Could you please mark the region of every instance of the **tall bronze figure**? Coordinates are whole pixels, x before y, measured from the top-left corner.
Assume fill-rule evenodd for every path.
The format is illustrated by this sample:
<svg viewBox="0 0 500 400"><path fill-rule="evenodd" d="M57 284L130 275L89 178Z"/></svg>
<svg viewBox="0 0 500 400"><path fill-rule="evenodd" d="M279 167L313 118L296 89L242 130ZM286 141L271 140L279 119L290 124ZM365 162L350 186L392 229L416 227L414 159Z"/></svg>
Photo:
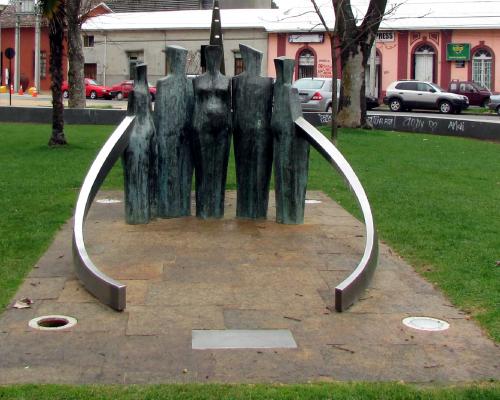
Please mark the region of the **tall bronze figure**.
<svg viewBox="0 0 500 400"><path fill-rule="evenodd" d="M306 139L300 135L294 121L302 115L300 101L297 90L291 87L294 70L294 60L281 57L274 60L277 77L274 89L274 107L271 125L274 136L274 159L276 203L276 222L286 224L302 224L304 219L305 198L308 174L309 145Z"/></svg>
<svg viewBox="0 0 500 400"><path fill-rule="evenodd" d="M196 194L196 215L201 218L221 218L224 214L224 198L230 143L231 121L231 102L230 79L220 73L220 67L222 56L222 49L218 46L208 46L205 48L206 54L207 72L200 76L195 78L193 82L195 101L194 107L192 145L195 168Z"/></svg>
<svg viewBox="0 0 500 400"><path fill-rule="evenodd" d="M194 99L192 83L188 81L185 72L187 57L187 50L178 46L166 46L166 60L168 68L168 75L157 82L157 91L155 109L155 124L158 141L158 217L169 218L191 215L191 189L193 169L189 138Z"/></svg>
<svg viewBox="0 0 500 400"><path fill-rule="evenodd" d="M147 80L147 65L141 64L136 67L136 79L134 83L134 89L129 98L128 112L135 114L136 118L130 137L129 144L123 154L124 179L125 187L125 214L126 222L130 224L143 224L147 223L156 216L157 194L157 159L158 153L155 129L151 106L151 100Z"/></svg>
<svg viewBox="0 0 500 400"><path fill-rule="evenodd" d="M233 127L237 182L237 218L266 218L268 206L270 177L271 177L273 152L273 136L270 128L271 122L273 87L272 78L267 78L260 76L263 53L246 45L239 44L240 50L245 66L245 71L232 79L233 104Z"/></svg>

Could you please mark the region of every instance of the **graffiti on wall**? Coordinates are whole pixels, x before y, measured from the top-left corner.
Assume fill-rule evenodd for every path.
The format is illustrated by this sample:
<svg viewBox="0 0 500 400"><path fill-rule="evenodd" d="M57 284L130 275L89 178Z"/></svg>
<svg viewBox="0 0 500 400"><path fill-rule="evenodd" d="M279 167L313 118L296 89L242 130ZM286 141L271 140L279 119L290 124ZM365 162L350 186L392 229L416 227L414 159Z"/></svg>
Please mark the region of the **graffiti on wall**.
<svg viewBox="0 0 500 400"><path fill-rule="evenodd" d="M317 70L317 76L320 77L324 78L328 78L332 77L332 67L331 60L325 60L321 59L318 61Z"/></svg>

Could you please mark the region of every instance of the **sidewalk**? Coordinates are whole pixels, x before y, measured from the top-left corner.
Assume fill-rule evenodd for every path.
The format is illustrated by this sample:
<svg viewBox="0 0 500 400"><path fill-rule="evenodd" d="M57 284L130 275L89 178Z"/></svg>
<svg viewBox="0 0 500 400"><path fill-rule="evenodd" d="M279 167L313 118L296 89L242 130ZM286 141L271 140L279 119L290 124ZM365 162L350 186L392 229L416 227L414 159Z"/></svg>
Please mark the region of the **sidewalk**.
<svg viewBox="0 0 500 400"><path fill-rule="evenodd" d="M349 380L424 382L452 382L500 379L500 349L463 313L453 307L443 296L386 246L381 244L380 261L370 288L360 302L344 313L331 312L333 288L348 276L361 257L364 245L363 225L322 193L310 191L308 198L320 201L306 205L306 224L299 226L278 225L273 222L274 206L270 205L269 221L235 220L235 192L227 192L226 218L218 221L200 221L193 217L156 221L148 225L129 226L123 222L123 203L108 204L94 203L88 218L86 234L91 258L106 274L128 285L127 309L120 313L100 304L82 288L73 273L70 222L65 226L21 287L15 298L29 297L35 301L31 309L7 309L0 318L0 384L23 383L68 383L72 384L206 382L293 382ZM192 350L191 329L289 329L297 343L298 349ZM49 314L61 314L75 317L79 322L71 331L49 333L30 330L27 325L31 318ZM422 332L405 327L401 322L406 316L428 316L448 320L451 329L443 332ZM122 199L121 192L102 192L96 198Z"/></svg>

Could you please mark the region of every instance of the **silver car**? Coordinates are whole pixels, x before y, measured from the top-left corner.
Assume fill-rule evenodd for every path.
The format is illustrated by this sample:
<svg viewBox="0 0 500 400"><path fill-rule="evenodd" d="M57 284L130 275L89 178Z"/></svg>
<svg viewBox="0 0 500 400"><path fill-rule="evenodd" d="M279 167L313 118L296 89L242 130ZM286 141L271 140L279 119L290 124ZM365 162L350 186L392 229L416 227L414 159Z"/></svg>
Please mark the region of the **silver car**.
<svg viewBox="0 0 500 400"><path fill-rule="evenodd" d="M332 78L303 78L294 82L293 87L297 88L298 90L301 101L302 111L307 112L332 112ZM379 106L378 98L374 96L366 95L366 109L369 110ZM337 98L339 98L341 84L341 80L337 78Z"/></svg>
<svg viewBox="0 0 500 400"><path fill-rule="evenodd" d="M301 78L294 82L292 86L297 89L299 94L303 111L308 112L331 112L332 108L332 78ZM339 95L340 89L340 79L337 79L337 96Z"/></svg>
<svg viewBox="0 0 500 400"><path fill-rule="evenodd" d="M494 95L490 96L490 101L488 105L488 106L490 110L494 110L499 116L500 114L500 95Z"/></svg>

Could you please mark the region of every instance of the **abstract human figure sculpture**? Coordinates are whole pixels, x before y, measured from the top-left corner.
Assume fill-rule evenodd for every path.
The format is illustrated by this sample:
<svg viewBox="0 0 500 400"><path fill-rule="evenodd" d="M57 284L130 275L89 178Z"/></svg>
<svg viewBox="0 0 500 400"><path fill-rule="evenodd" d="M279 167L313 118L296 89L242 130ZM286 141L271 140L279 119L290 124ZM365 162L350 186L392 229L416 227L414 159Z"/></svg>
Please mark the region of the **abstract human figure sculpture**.
<svg viewBox="0 0 500 400"><path fill-rule="evenodd" d="M233 106L233 128L237 183L237 208L236 215L240 218L267 218L270 179L272 168L273 146L273 136L270 128L272 111L272 103L273 87L272 78L261 77L261 65L263 54L259 51L248 46L240 44L240 50L245 66L245 71L232 79Z"/></svg>
<svg viewBox="0 0 500 400"><path fill-rule="evenodd" d="M166 60L168 68L168 75L157 82L157 89L155 109L155 124L158 141L158 216L164 219L191 215L191 189L193 169L189 137L191 121L193 110L193 87L192 82L188 81L185 74L185 70L187 58L187 50L178 46L166 46Z"/></svg>
<svg viewBox="0 0 500 400"><path fill-rule="evenodd" d="M222 49L218 46L207 46L205 49L207 72L200 76L195 78L193 82L195 102L194 107L192 145L195 168L196 194L196 215L200 218L221 218L224 214L224 198L230 143L231 121L231 103L230 80L226 76L222 75L219 69L222 58Z"/></svg>
<svg viewBox="0 0 500 400"><path fill-rule="evenodd" d="M122 157L124 168L125 196L125 214L126 222L130 224L146 224L156 215L157 177L157 146L155 128L151 108L151 102L147 80L147 65L141 64L136 67L136 78L133 93L129 98L128 111L136 116L135 123L130 134L129 146L125 149Z"/></svg>
<svg viewBox="0 0 500 400"><path fill-rule="evenodd" d="M276 222L286 224L302 224L304 219L305 198L308 175L309 144L305 138L299 134L294 121L302 115L300 101L297 90L292 87L292 80L294 69L294 60L281 57L274 60L277 77L274 89L274 108L272 117L271 126L274 136L274 161L276 204Z"/></svg>

